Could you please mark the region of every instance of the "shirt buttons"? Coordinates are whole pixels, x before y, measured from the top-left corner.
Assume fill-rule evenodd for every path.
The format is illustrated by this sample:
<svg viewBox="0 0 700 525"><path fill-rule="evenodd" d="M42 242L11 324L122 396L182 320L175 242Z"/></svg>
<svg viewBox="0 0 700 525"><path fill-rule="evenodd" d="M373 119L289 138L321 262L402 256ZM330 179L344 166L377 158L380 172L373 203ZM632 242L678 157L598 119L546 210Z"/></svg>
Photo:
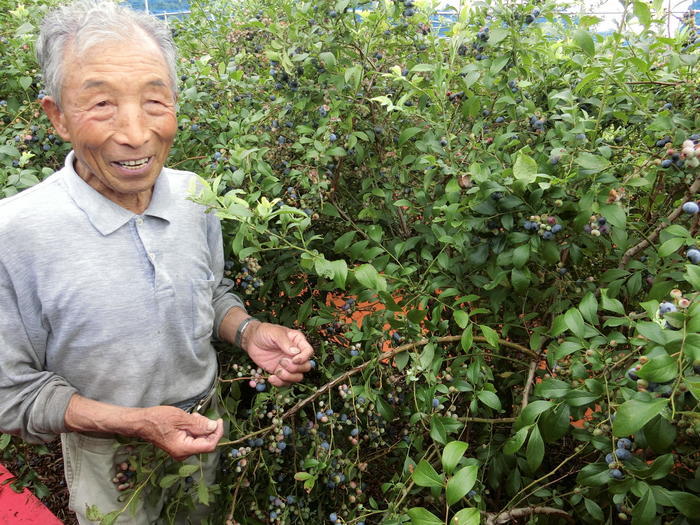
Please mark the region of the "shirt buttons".
<svg viewBox="0 0 700 525"><path fill-rule="evenodd" d="M139 217L137 217L135 221L137 225L142 225L144 221L143 222L143 218Z"/></svg>
<svg viewBox="0 0 700 525"><path fill-rule="evenodd" d="M155 253L151 252L147 254L150 260L155 261L156 256Z"/></svg>

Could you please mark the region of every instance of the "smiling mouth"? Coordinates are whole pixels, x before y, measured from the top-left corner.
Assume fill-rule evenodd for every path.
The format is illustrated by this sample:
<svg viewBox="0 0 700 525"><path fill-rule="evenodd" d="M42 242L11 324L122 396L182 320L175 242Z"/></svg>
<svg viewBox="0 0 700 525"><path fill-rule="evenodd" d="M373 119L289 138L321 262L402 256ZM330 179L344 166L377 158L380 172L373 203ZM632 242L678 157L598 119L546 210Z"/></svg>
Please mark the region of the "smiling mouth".
<svg viewBox="0 0 700 525"><path fill-rule="evenodd" d="M115 161L115 163L121 167L131 170L137 170L143 168L150 161L151 157L148 157L140 159L123 161Z"/></svg>

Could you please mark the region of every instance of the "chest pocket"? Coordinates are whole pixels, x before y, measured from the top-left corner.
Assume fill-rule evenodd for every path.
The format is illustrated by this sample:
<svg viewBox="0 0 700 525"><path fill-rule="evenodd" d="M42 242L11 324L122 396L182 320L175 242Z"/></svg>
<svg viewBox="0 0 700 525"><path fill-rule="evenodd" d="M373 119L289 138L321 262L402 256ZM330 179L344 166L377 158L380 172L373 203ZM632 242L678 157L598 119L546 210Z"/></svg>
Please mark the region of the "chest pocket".
<svg viewBox="0 0 700 525"><path fill-rule="evenodd" d="M212 305L213 293L215 282L213 276L209 279L192 279L192 308L193 330L193 338L198 339L204 337L210 337L213 331L214 317L214 310Z"/></svg>

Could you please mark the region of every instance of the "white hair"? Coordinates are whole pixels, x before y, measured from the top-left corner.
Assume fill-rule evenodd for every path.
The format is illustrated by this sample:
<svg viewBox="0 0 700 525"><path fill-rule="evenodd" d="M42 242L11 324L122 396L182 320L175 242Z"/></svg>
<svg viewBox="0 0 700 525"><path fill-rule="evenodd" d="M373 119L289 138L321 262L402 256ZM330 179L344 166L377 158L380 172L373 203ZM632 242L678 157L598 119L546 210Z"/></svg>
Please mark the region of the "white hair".
<svg viewBox="0 0 700 525"><path fill-rule="evenodd" d="M69 49L80 55L92 47L107 41L130 41L140 31L153 40L161 50L170 75L170 84L173 94L177 94L176 68L177 52L170 30L164 22L151 15L120 5L112 0L77 0L69 4L53 9L43 19L36 47L38 61L41 68L47 94L52 96L60 108L61 100L61 90L64 77L64 59Z"/></svg>

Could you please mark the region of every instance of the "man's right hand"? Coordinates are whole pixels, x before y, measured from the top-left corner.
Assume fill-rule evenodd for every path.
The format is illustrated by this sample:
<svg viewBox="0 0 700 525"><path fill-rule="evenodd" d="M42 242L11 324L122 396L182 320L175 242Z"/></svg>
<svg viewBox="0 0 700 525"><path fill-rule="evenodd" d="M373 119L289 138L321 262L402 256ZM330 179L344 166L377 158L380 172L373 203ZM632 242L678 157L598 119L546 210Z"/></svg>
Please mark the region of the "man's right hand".
<svg viewBox="0 0 700 525"><path fill-rule="evenodd" d="M198 414L190 414L178 408L170 406L160 406L144 408L129 408L95 401L76 394L70 400L65 416L66 427L69 431L80 432L95 432L109 434L116 434L143 439L152 443L166 452L176 460L181 461L192 455L214 451L218 442L223 435L223 421L219 419L215 421Z"/></svg>
<svg viewBox="0 0 700 525"><path fill-rule="evenodd" d="M182 461L191 455L212 452L223 435L223 420L219 419L215 421L196 413L190 414L178 408L170 406L159 406L141 409L143 420L137 436L150 442L166 452L178 461Z"/></svg>

